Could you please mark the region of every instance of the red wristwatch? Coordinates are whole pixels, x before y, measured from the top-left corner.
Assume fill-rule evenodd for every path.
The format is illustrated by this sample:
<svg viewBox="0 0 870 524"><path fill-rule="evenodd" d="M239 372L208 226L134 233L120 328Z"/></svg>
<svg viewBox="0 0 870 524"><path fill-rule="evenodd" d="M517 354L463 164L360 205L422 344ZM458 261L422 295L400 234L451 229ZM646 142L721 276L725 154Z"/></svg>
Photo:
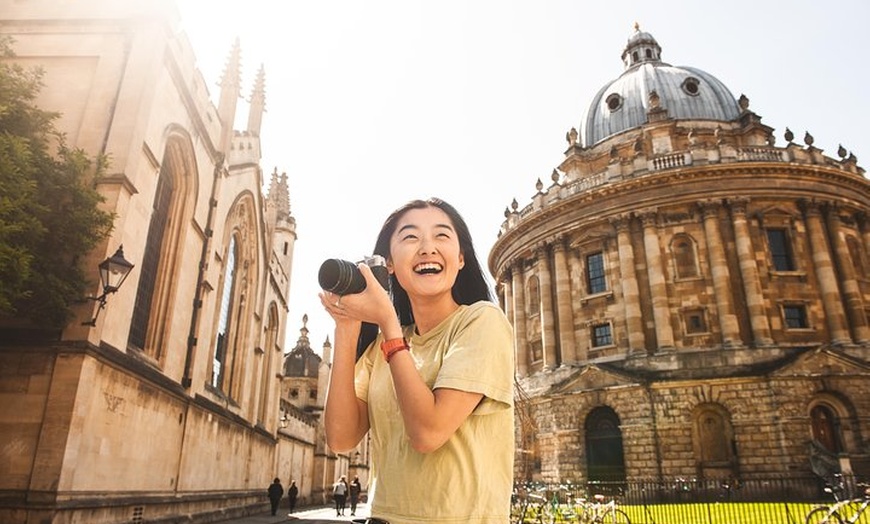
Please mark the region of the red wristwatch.
<svg viewBox="0 0 870 524"><path fill-rule="evenodd" d="M392 339L383 341L380 346L385 360L388 364L394 354L401 351L410 349L406 339L402 338Z"/></svg>

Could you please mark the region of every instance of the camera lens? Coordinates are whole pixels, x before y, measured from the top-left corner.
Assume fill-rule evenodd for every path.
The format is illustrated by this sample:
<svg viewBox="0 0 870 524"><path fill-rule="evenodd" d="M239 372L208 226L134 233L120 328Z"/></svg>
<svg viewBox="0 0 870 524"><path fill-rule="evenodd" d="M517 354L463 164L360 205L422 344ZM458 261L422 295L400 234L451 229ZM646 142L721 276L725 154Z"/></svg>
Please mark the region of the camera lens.
<svg viewBox="0 0 870 524"><path fill-rule="evenodd" d="M355 263L339 259L328 259L320 266L318 277L319 283L322 289L340 295L353 294L358 293L364 290L366 286L365 280Z"/></svg>

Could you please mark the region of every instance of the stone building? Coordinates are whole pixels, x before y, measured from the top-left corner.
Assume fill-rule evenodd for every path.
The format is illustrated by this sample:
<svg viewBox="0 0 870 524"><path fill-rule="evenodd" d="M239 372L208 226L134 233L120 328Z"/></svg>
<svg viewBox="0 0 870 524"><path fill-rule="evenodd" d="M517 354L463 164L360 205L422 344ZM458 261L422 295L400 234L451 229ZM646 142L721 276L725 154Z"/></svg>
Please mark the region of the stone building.
<svg viewBox="0 0 870 524"><path fill-rule="evenodd" d="M304 421L310 426L310 439L313 455L310 459L312 467L305 466L305 461L295 461L290 467L300 468L303 473L310 476L305 483L311 486L310 500L320 503L329 503L332 499L331 487L342 474L349 479L358 476L364 489L368 486L369 475L368 454L368 440L364 439L353 452L339 454L334 452L326 445L325 429L322 417L330 374L332 349L330 341L326 339L322 347L322 357L311 348L307 328L307 315L303 315L302 327L295 347L288 352L284 359L281 389L280 431L297 440L303 433L298 430L287 431L288 423Z"/></svg>
<svg viewBox="0 0 870 524"><path fill-rule="evenodd" d="M105 310L85 299L61 334L48 340L12 340L0 333L0 502L0 521L21 523L207 521L265 509L265 489L277 474L286 485L288 472L313 464L316 434L312 420L279 428L281 372L296 231L285 174L265 179L260 166L260 129L265 107L265 71L261 68L252 78L246 129L233 130L242 91L240 45L232 46L214 105L171 1L129 2L98 0L71 3L0 1L0 34L12 36L16 62L45 69L44 85L36 104L61 114L58 125L70 146L110 157L109 173L95 182L116 222L110 237L86 257L94 276L93 294L99 296L97 265L120 248L134 267L122 287L110 295ZM301 497L310 496L311 484L303 481Z"/></svg>
<svg viewBox="0 0 870 524"><path fill-rule="evenodd" d="M682 478L711 479L842 473L870 476L870 265L870 186L854 155L841 147L835 160L816 147L809 132L799 145L787 128L781 146L743 95L736 98L721 81L701 69L665 64L658 41L638 28L623 50L624 73L600 88L578 127L567 132L564 160L526 206L513 201L488 260L504 307L515 328L517 373L522 388L518 432L517 478L550 482Z"/></svg>

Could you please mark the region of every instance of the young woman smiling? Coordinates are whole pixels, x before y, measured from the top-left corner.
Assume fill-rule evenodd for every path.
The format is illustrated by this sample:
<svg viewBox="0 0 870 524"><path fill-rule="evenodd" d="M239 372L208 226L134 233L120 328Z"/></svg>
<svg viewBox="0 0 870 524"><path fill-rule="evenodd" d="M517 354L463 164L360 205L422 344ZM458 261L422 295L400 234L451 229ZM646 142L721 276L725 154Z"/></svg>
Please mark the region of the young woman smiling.
<svg viewBox="0 0 870 524"><path fill-rule="evenodd" d="M351 450L370 432L372 464L371 481L371 522L408 523L504 523L508 521L514 456L513 357L512 331L506 317L494 303L465 222L453 207L438 199L412 201L389 215L378 236L373 254L384 256L390 276L390 292L383 290L366 264L358 266L368 284L363 293L341 296L322 291L321 302L336 322L334 358L324 415L327 443L336 452Z"/></svg>

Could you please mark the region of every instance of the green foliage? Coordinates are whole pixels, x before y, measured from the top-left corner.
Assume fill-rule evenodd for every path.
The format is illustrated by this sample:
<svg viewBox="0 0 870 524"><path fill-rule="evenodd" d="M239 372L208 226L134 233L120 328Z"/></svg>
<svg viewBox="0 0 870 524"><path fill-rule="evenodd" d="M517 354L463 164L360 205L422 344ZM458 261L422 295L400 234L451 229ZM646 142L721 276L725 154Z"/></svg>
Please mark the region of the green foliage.
<svg viewBox="0 0 870 524"><path fill-rule="evenodd" d="M0 170L0 315L33 321L38 326L53 329L62 327L69 318L69 307L84 297L88 279L79 264L80 259L108 235L112 227L112 214L99 210L98 206L103 200L90 182L104 173L107 166L106 157L89 158L83 150L67 148L63 135L56 131L54 122L60 114L39 109L34 103L42 87L43 70L26 69L13 61L11 39L0 36Z"/></svg>

